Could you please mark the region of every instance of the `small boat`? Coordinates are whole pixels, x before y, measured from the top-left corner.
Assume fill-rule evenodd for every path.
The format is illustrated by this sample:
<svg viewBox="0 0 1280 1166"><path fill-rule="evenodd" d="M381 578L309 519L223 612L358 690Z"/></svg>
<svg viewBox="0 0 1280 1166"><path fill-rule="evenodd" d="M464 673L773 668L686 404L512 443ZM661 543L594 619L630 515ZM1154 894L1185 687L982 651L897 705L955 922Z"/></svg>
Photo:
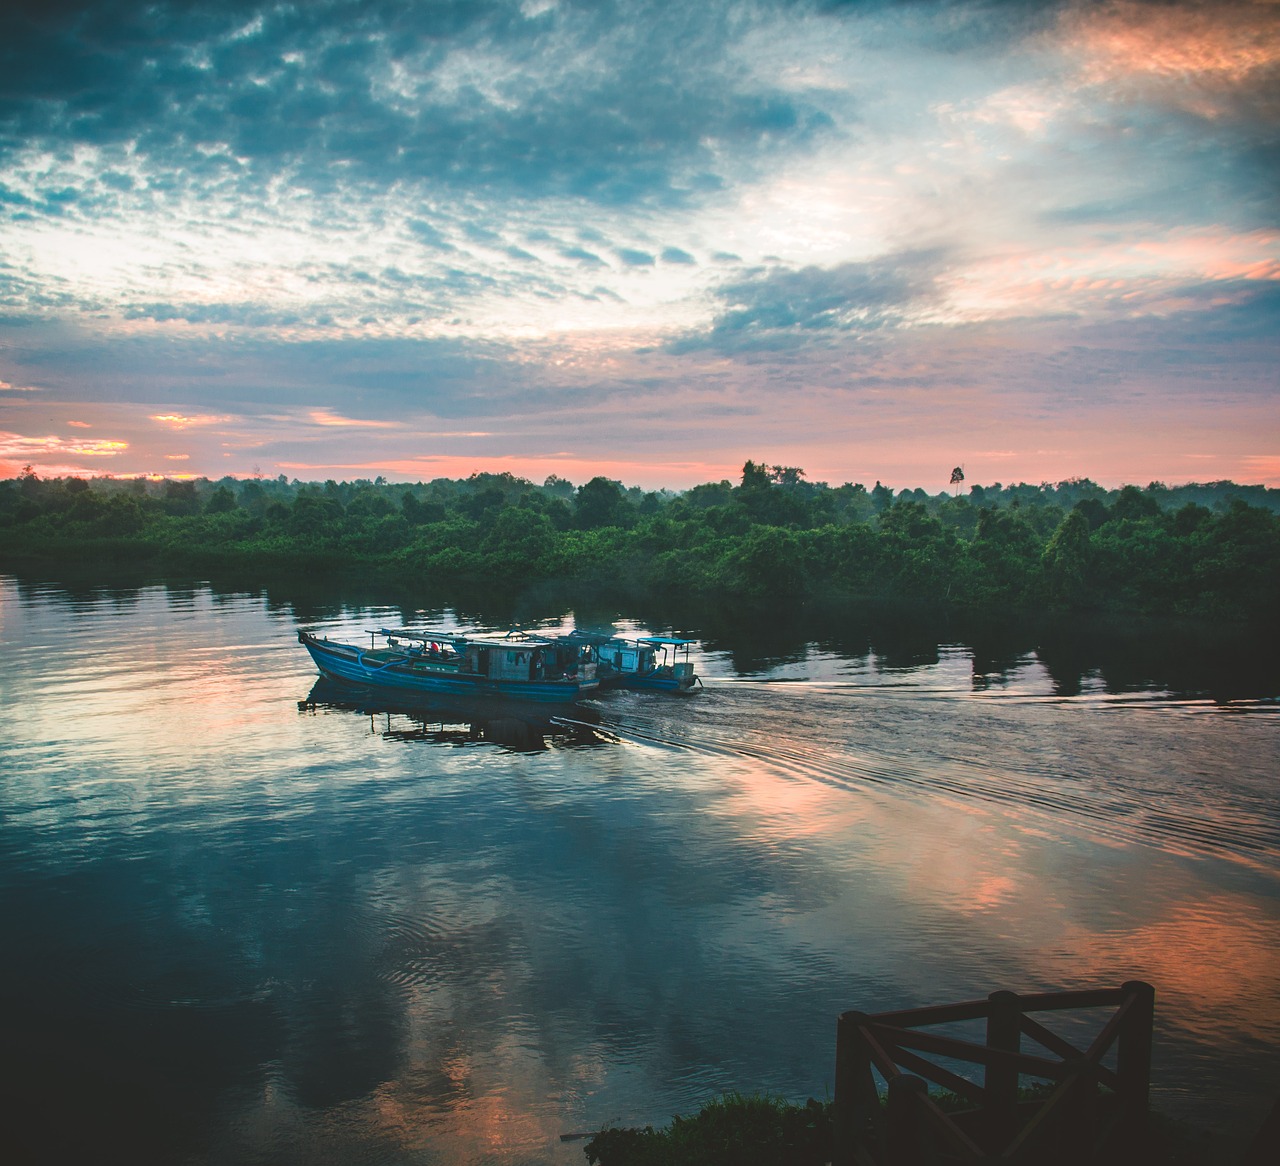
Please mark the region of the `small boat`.
<svg viewBox="0 0 1280 1166"><path fill-rule="evenodd" d="M323 675L353 685L411 693L438 693L509 698L526 701L569 703L594 693L599 688L594 647L514 634L505 638L472 636L461 633L380 629L370 633L370 648L332 641L301 629L297 635Z"/></svg>
<svg viewBox="0 0 1280 1166"><path fill-rule="evenodd" d="M632 639L595 633L576 631L560 638L566 642L590 645L596 652L597 671L601 684L606 686L679 692L687 692L700 682L690 658L690 649L697 642L676 637L652 636Z"/></svg>

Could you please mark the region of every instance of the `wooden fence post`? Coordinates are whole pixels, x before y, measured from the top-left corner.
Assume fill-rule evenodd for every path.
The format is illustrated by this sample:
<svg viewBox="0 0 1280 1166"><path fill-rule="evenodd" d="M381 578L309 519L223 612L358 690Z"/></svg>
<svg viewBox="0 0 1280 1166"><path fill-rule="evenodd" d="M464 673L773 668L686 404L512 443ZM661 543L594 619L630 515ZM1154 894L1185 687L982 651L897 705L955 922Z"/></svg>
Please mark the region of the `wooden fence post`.
<svg viewBox="0 0 1280 1166"><path fill-rule="evenodd" d="M924 1079L910 1075L902 1075L891 1079L888 1083L887 1114L887 1166L928 1166L929 1161L923 1135L923 1114L919 1103L922 1096L927 1094L928 1086Z"/></svg>
<svg viewBox="0 0 1280 1166"><path fill-rule="evenodd" d="M984 1108L988 1150L996 1151L1005 1146L1015 1133L1018 1122L1018 1093L1019 1075L1015 1066L987 1065L984 1072ZM1021 1004L1017 994L1010 991L995 991L988 996L989 1009L987 1019L986 1044L989 1049L1018 1054L1021 1043Z"/></svg>
<svg viewBox="0 0 1280 1166"><path fill-rule="evenodd" d="M838 1016L835 1079L833 1107L833 1166L852 1166L858 1147L879 1139L879 1097L872 1071L871 1057L860 1027L869 1021L866 1013L851 1010Z"/></svg>
<svg viewBox="0 0 1280 1166"><path fill-rule="evenodd" d="M1065 1124L1059 1136L1059 1144L1071 1152L1074 1160L1087 1161L1096 1149L1100 1130L1098 1086L1094 1075L1092 1063L1086 1057L1068 1062L1071 1072L1067 1087L1071 1092L1064 1112Z"/></svg>
<svg viewBox="0 0 1280 1166"><path fill-rule="evenodd" d="M1118 1037L1117 1057L1118 1097L1122 1122L1131 1138L1145 1133L1148 1115L1155 990L1151 984L1141 981L1128 981L1121 986L1130 1007Z"/></svg>

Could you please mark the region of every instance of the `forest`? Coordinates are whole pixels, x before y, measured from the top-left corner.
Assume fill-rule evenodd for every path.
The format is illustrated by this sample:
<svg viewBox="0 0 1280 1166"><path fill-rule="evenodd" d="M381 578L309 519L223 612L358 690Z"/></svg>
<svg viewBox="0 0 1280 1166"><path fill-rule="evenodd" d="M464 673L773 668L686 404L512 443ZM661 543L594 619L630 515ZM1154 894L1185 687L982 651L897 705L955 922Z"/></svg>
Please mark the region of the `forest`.
<svg viewBox="0 0 1280 1166"><path fill-rule="evenodd" d="M601 476L578 486L553 474L540 485L502 472L408 484L379 479L315 483L285 479L178 479L42 478L28 467L19 477L0 482L0 566L66 566L105 570L125 565L161 573L250 574L263 571L350 574L409 582L442 597L484 591L514 594L548 585L627 601L680 599L766 606L875 599L915 600L973 610L1097 612L1205 617L1274 625L1280 565L1280 490L1222 482L1107 489L1085 478L1035 485L975 485L954 493L810 482L801 468L745 462L740 482L710 482L682 491L644 491Z"/></svg>

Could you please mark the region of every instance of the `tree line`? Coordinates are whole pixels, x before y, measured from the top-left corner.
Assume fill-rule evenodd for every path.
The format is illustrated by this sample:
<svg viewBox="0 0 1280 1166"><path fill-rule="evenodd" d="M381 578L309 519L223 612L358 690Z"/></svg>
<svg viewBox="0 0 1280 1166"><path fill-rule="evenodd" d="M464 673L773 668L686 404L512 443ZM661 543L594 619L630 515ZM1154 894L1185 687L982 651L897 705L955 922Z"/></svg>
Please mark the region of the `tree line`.
<svg viewBox="0 0 1280 1166"><path fill-rule="evenodd" d="M179 480L42 478L30 470L0 484L0 557L11 567L25 562L144 566L160 572L255 570L357 571L409 579L443 596L477 588L513 591L551 583L625 597L761 603L895 598L994 610L1077 610L1224 617L1273 623L1280 564L1280 490L1222 482L1106 489L1086 479L1031 485L971 485L965 494L810 482L802 469L745 462L740 480L705 483L684 491L646 491L600 476L579 486L554 475L539 484L504 473L399 485L382 479L316 483L274 479Z"/></svg>

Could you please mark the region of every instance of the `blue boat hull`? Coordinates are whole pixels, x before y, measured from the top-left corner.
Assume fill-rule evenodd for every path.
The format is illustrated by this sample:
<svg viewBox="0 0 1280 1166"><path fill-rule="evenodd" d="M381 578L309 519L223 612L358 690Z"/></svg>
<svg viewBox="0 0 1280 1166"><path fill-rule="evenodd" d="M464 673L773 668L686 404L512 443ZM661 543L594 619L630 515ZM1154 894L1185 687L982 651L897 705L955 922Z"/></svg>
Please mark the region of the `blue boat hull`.
<svg viewBox="0 0 1280 1166"><path fill-rule="evenodd" d="M434 693L505 698L542 703L571 703L596 691L599 682L571 680L520 681L490 678L458 671L452 672L416 670L409 664L367 664L364 652L351 646L319 639L305 632L299 632L299 638L324 676L361 687L372 687L407 693Z"/></svg>
<svg viewBox="0 0 1280 1166"><path fill-rule="evenodd" d="M618 687L636 690L653 690L673 692L687 692L691 690L695 682L692 678L682 680L672 676L654 673L640 674L619 673L611 681Z"/></svg>

